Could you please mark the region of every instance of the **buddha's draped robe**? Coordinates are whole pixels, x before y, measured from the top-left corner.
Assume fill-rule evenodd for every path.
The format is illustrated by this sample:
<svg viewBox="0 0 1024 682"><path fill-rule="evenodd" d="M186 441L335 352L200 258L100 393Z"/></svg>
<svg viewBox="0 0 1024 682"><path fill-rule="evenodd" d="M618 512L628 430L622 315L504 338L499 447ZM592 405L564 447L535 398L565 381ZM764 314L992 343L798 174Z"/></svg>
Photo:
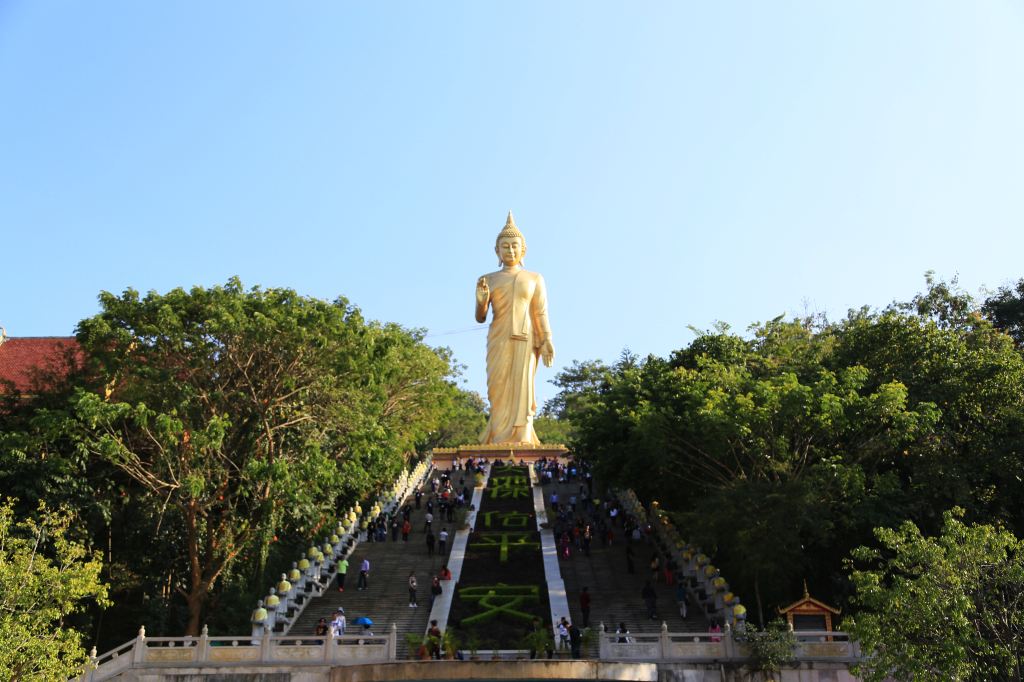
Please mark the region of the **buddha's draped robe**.
<svg viewBox="0 0 1024 682"><path fill-rule="evenodd" d="M539 440L534 430L533 419L536 412L535 377L541 344L550 337L545 283L541 274L521 270L515 271L503 270L485 275L490 289L490 305L493 312L487 343L487 377L490 418L487 427L481 436L481 443L488 444L516 443L539 444Z"/></svg>

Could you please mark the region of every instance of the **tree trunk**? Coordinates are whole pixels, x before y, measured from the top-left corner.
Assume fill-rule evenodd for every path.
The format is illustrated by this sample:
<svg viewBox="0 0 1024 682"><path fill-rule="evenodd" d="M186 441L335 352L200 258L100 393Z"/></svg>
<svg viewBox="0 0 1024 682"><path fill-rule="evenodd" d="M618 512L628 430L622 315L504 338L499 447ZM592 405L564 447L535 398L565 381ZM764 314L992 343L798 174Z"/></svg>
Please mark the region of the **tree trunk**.
<svg viewBox="0 0 1024 682"><path fill-rule="evenodd" d="M197 591L194 585L192 590L186 598L189 616L185 632L185 636L198 636L200 632L202 613L205 600L205 590Z"/></svg>
<svg viewBox="0 0 1024 682"><path fill-rule="evenodd" d="M197 515L194 505L189 505L186 509L186 525L187 533L186 538L190 569L190 579L189 590L185 595L189 616L186 628L185 635L199 636L200 627L203 607L208 586L204 583L200 557L199 536L197 525Z"/></svg>
<svg viewBox="0 0 1024 682"><path fill-rule="evenodd" d="M252 586L257 594L262 594L266 589L266 569L269 557L269 552L270 546L273 536L273 530L269 524L264 524L264 529L260 534L261 539L257 555L257 560L254 575L254 584Z"/></svg>
<svg viewBox="0 0 1024 682"><path fill-rule="evenodd" d="M757 606L759 625L762 630L765 626L762 601L759 585L759 570L755 570L754 583L755 591L755 595Z"/></svg>

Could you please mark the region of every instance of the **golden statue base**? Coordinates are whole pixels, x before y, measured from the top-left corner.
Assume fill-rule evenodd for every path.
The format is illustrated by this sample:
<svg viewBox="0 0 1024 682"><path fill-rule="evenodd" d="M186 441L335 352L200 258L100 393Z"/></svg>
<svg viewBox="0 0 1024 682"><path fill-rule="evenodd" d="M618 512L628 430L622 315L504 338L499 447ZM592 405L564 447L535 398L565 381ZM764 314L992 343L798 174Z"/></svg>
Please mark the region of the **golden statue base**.
<svg viewBox="0 0 1024 682"><path fill-rule="evenodd" d="M516 462L522 461L531 464L542 458L550 459L563 458L568 454L569 450L563 444L538 444L522 443L520 444L483 444L463 445L456 448L434 448L431 452L434 466L441 469L450 468L455 460L462 462L469 458L485 458L492 462L497 459L506 460L512 459Z"/></svg>

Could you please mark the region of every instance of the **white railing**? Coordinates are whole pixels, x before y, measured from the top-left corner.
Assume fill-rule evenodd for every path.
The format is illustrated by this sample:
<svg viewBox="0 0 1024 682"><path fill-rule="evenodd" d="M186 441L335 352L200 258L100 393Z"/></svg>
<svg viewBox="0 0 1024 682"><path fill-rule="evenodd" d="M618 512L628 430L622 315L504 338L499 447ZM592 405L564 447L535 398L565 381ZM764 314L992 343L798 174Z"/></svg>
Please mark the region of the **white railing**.
<svg viewBox="0 0 1024 682"><path fill-rule="evenodd" d="M717 633L695 632L684 632L670 633L664 625L661 633L641 633L624 635L610 632L600 633L599 655L602 660L673 661L699 662L704 661L733 661L740 662L750 657L749 648L741 641L737 641L729 630ZM852 662L860 659L859 646L844 632L806 631L795 631L794 658L799 661L823 661Z"/></svg>
<svg viewBox="0 0 1024 682"><path fill-rule="evenodd" d="M286 665L325 665L332 666L387 662L396 660L397 644L397 628L393 623L387 635L306 636L277 636L266 633L256 639L251 636L210 636L205 633L197 637L147 637L143 628L137 638L101 656L92 657L79 681L84 682L96 682L113 678L128 669L202 666L206 668L246 664L259 666Z"/></svg>
<svg viewBox="0 0 1024 682"><path fill-rule="evenodd" d="M741 607L739 597L730 591L728 582L720 576L719 570L712 565L710 558L703 554L700 549L684 542L676 528L657 502L652 502L650 512L641 503L632 489L613 491L624 510L635 517L640 524L649 523L655 540L666 547L667 557L675 562L684 577L694 581L697 585L699 592L691 595L699 604L707 617L731 626L740 625L746 616L745 607ZM700 591L706 598L700 598Z"/></svg>
<svg viewBox="0 0 1024 682"><path fill-rule="evenodd" d="M393 623L387 635L303 636L277 636L264 633L261 637L243 636L147 637L143 628L137 638L100 656L92 656L78 682L98 682L113 678L130 669L178 668L250 666L340 666L397 661L397 628ZM599 634L599 657L606 661L683 662L733 662L741 664L751 656L744 642L735 640L729 630L719 633L693 632L668 632L664 625L661 633L626 634L607 632ZM859 647L845 632L795 631L794 658L798 661L830 661L840 663L852 663L860 659ZM500 658L519 657L523 652L476 652L471 658Z"/></svg>
<svg viewBox="0 0 1024 682"><path fill-rule="evenodd" d="M331 542L328 537L320 547L315 541L305 556L307 567L286 593L279 593L280 604L275 608L267 608L267 619L253 622L253 631L256 637L265 629L272 631L279 625L284 628L284 635L288 633L312 599L321 596L335 577L340 559L351 554L359 543L360 533L366 522L382 513L395 513L405 499L415 491L432 471L432 459L428 456L412 470L404 470L394 484L380 495L374 502L368 503L366 513L358 503L344 513Z"/></svg>
<svg viewBox="0 0 1024 682"><path fill-rule="evenodd" d="M101 655L97 655L95 646L92 650L83 674L79 679L84 680L100 680L110 678L131 667L136 640L129 641ZM96 672L101 666L104 672L102 677L96 676Z"/></svg>

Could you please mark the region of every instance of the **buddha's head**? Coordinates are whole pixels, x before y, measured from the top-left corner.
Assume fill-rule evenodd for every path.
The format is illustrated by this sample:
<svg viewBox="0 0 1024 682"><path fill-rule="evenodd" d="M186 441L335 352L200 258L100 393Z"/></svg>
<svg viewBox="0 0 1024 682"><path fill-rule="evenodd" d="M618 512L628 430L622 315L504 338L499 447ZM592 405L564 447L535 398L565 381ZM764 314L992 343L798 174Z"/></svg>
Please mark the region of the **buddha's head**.
<svg viewBox="0 0 1024 682"><path fill-rule="evenodd" d="M499 259L499 263L507 267L513 267L520 264L526 253L526 243L524 237L515 224L510 210L506 222L496 240L495 251Z"/></svg>

